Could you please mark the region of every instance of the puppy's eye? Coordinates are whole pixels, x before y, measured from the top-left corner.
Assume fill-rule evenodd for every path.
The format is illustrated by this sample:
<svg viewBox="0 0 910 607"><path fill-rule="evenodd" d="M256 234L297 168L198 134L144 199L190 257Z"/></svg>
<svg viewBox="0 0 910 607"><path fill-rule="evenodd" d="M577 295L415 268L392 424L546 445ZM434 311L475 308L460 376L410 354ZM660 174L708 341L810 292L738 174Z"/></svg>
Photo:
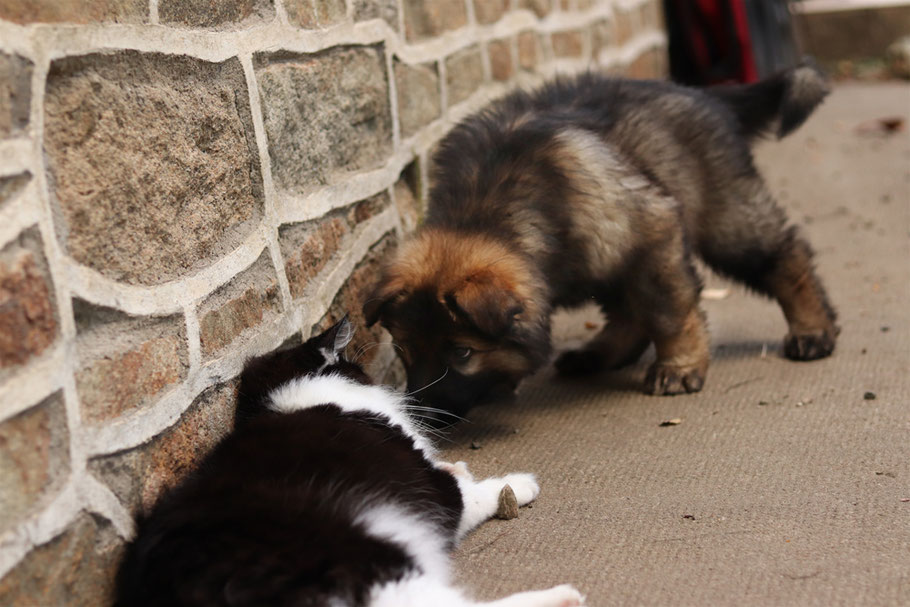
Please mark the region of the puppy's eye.
<svg viewBox="0 0 910 607"><path fill-rule="evenodd" d="M471 356L473 352L471 348L463 346L457 346L452 349L452 355L455 360L462 362L468 360Z"/></svg>

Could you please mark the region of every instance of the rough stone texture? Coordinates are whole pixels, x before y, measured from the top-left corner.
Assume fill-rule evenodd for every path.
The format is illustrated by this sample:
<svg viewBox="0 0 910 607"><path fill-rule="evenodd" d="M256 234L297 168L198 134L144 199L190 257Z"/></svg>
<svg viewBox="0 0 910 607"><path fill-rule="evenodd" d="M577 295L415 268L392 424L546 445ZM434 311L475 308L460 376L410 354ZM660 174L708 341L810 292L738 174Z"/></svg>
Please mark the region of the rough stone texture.
<svg viewBox="0 0 910 607"><path fill-rule="evenodd" d="M385 63L381 46L349 46L335 48L312 55L277 54L256 56L258 80L261 92L265 129L268 136L273 175L278 188L286 190L304 191L313 186L339 180L348 172L381 165L391 151L392 129Z"/></svg>
<svg viewBox="0 0 910 607"><path fill-rule="evenodd" d="M72 302L78 332L76 349L80 365L75 375L77 391L80 397L83 421L92 424L111 419L149 404L171 387L185 378L188 366L184 318L176 315L162 318L142 317L131 317L115 310L101 307L77 299Z"/></svg>
<svg viewBox="0 0 910 607"><path fill-rule="evenodd" d="M237 58L218 64L185 57L124 51L114 54L96 54L53 61L48 77L45 116L45 148L48 159L52 197L57 207L59 239L73 258L111 278L131 283L158 284L206 266L213 256L225 253L238 245L261 217L262 195L261 179L243 71Z"/></svg>
<svg viewBox="0 0 910 607"><path fill-rule="evenodd" d="M474 0L474 9L477 22L481 24L490 24L499 20L508 9L509 0Z"/></svg>
<svg viewBox="0 0 910 607"><path fill-rule="evenodd" d="M631 11L618 10L614 11L614 22L615 44L621 45L628 41L636 32L634 26L633 20L635 13Z"/></svg>
<svg viewBox="0 0 910 607"><path fill-rule="evenodd" d="M642 29L658 29L663 30L665 26L663 8L660 0L651 0L640 7L640 25Z"/></svg>
<svg viewBox="0 0 910 607"><path fill-rule="evenodd" d="M405 33L407 40L414 41L439 35L448 30L453 30L467 25L467 13L465 3L460 0L402 0L404 15Z"/></svg>
<svg viewBox="0 0 910 607"><path fill-rule="evenodd" d="M553 0L518 0L516 8L529 10L533 12L537 17L541 18L547 15L552 10L553 4Z"/></svg>
<svg viewBox="0 0 910 607"><path fill-rule="evenodd" d="M228 284L219 289L202 303L198 311L200 331L201 350L205 358L210 358L217 352L232 342L246 331L277 315L281 310L280 296L277 275L272 265L268 249L266 249L252 266L238 275Z"/></svg>
<svg viewBox="0 0 910 607"><path fill-rule="evenodd" d="M518 34L518 58L519 66L525 70L533 70L537 65L541 56L540 46L537 34L532 31L525 31Z"/></svg>
<svg viewBox="0 0 910 607"><path fill-rule="evenodd" d="M279 231L279 241L285 264L285 271L292 297L299 298L307 293L310 284L342 248L346 237L361 224L388 208L391 202L386 191L335 212L318 220L282 226Z"/></svg>
<svg viewBox="0 0 910 607"><path fill-rule="evenodd" d="M584 51L584 33L578 30L569 30L571 31L557 32L552 34L551 39L554 55L558 58L578 58L582 56Z"/></svg>
<svg viewBox="0 0 910 607"><path fill-rule="evenodd" d="M398 18L399 12L397 0L352 0L354 21L362 21L379 18L384 20L391 26L393 30L397 31L399 26L399 22Z"/></svg>
<svg viewBox="0 0 910 607"><path fill-rule="evenodd" d="M107 485L133 513L146 511L152 506L163 491L176 485L232 428L236 403L236 380L209 388L200 395L174 425L150 441L133 449L94 459L89 462L89 471Z"/></svg>
<svg viewBox="0 0 910 607"><path fill-rule="evenodd" d="M491 65L491 74L494 80L501 81L507 81L514 75L514 67L512 55L511 44L509 40L493 40L488 43L487 47Z"/></svg>
<svg viewBox="0 0 910 607"><path fill-rule="evenodd" d="M20 192L27 186L31 179L31 173L27 171L22 173L5 177L0 177L0 209L8 202L17 197Z"/></svg>
<svg viewBox="0 0 910 607"><path fill-rule="evenodd" d="M33 65L28 59L15 55L0 53L0 138L19 135L28 128L31 97L31 80ZM0 0L1 8L4 0Z"/></svg>
<svg viewBox="0 0 910 607"><path fill-rule="evenodd" d="M0 581L0 603L6 607L47 607L56 606L77 607L96 607L111 604L115 571L124 550L124 543L109 522L97 516L82 513L61 535L31 551L25 558Z"/></svg>
<svg viewBox="0 0 910 607"><path fill-rule="evenodd" d="M9 373L33 357L41 354L56 340L59 333L59 326L53 286L43 251L41 238L36 227L26 231L0 250L0 379L4 379Z"/></svg>
<svg viewBox="0 0 910 607"><path fill-rule="evenodd" d="M466 99L483 84L484 77L481 53L478 45L472 45L453 54L446 59L446 80L448 88L448 105L454 105Z"/></svg>
<svg viewBox="0 0 910 607"><path fill-rule="evenodd" d="M353 272L335 297L325 317L312 328L311 334L314 335L332 325L346 315L356 329L354 337L347 349L348 358L366 367L380 351L374 345L384 337L385 331L378 323L368 329L362 314L363 302L375 285L381 264L395 241L394 235L390 232L376 243Z"/></svg>
<svg viewBox="0 0 910 607"><path fill-rule="evenodd" d="M652 48L644 52L629 64L625 67L625 75L632 78L649 79L665 77L667 70L667 61L665 49Z"/></svg>
<svg viewBox="0 0 910 607"><path fill-rule="evenodd" d="M213 28L227 26L247 25L264 22L274 18L275 14L273 0L159 0L159 19L162 24L174 24L200 28Z"/></svg>
<svg viewBox="0 0 910 607"><path fill-rule="evenodd" d="M325 267L329 260L340 248L343 238L349 231L348 224L336 214L315 221L283 226L279 231L279 240L285 264L285 271L289 284L291 294L295 299L304 294L311 280Z"/></svg>
<svg viewBox="0 0 910 607"><path fill-rule="evenodd" d="M439 79L435 63L416 65L407 65L396 60L394 64L395 81L398 94L398 109L402 137L408 137L441 115L441 100L439 86Z"/></svg>
<svg viewBox="0 0 910 607"><path fill-rule="evenodd" d="M63 484L69 471L69 442L62 393L56 393L39 404L0 424L0 517L0 533L5 532L22 518L51 497Z"/></svg>
<svg viewBox="0 0 910 607"><path fill-rule="evenodd" d="M0 0L0 18L20 24L37 23L75 23L79 24L96 23L139 23L148 21L148 0Z"/></svg>
<svg viewBox="0 0 910 607"><path fill-rule="evenodd" d="M345 0L285 0L284 5L290 23L299 27L310 28L325 27L336 24L344 20L346 16L346 9Z"/></svg>
<svg viewBox="0 0 910 607"><path fill-rule="evenodd" d="M378 194L369 198L354 204L348 210L346 217L349 226L355 229L361 224L378 215L385 210L391 205L391 200L387 191L383 191Z"/></svg>

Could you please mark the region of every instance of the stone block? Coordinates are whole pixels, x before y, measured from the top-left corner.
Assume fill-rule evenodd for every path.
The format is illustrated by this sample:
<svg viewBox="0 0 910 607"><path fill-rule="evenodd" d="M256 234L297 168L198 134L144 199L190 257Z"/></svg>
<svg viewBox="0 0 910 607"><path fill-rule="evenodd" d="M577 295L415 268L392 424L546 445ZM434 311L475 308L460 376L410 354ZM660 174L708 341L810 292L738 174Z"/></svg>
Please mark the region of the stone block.
<svg viewBox="0 0 910 607"><path fill-rule="evenodd" d="M279 240L285 265L285 271L292 297L297 298L305 293L311 280L316 277L329 261L339 250L343 240L349 231L349 226L337 213L314 221L282 226L279 230Z"/></svg>
<svg viewBox="0 0 910 607"><path fill-rule="evenodd" d="M640 7L640 22L643 30L648 29L665 30L663 6L660 0L650 0Z"/></svg>
<svg viewBox="0 0 910 607"><path fill-rule="evenodd" d="M622 45L632 38L636 31L634 23L637 19L633 19L634 15L632 11L616 10L614 13L614 40L617 45Z"/></svg>
<svg viewBox="0 0 910 607"><path fill-rule="evenodd" d="M31 81L33 66L31 61L20 56L0 53L0 139L19 135L28 128L31 97ZM0 7L2 7L4 0L0 0Z"/></svg>
<svg viewBox="0 0 910 607"><path fill-rule="evenodd" d="M310 29L329 26L339 23L345 19L347 10L345 0L285 0L284 5L290 23L296 26Z"/></svg>
<svg viewBox="0 0 910 607"><path fill-rule="evenodd" d="M449 30L454 30L467 25L467 13L465 3L461 0L401 0L404 14L405 35L408 41L415 41L440 35Z"/></svg>
<svg viewBox="0 0 910 607"><path fill-rule="evenodd" d="M54 606L81 607L95 607L112 604L113 598L114 575L125 548L124 543L110 523L103 518L82 512L61 534L47 543L34 549L0 580L0 603L6 607L47 607Z"/></svg>
<svg viewBox="0 0 910 607"><path fill-rule="evenodd" d="M558 58L582 58L584 50L584 35L582 31L578 30L568 30L570 31L556 32L552 34L551 40L554 56Z"/></svg>
<svg viewBox="0 0 910 607"><path fill-rule="evenodd" d="M41 354L54 343L60 332L54 289L43 251L42 241L37 228L30 228L0 250L0 380L32 358Z"/></svg>
<svg viewBox="0 0 910 607"><path fill-rule="evenodd" d="M344 46L309 55L286 54L258 55L256 60L265 129L268 136L273 175L278 189L300 192L342 179L346 173L376 167L384 163L392 148L392 126L384 55L382 46Z"/></svg>
<svg viewBox="0 0 910 607"><path fill-rule="evenodd" d="M517 5L518 9L530 10L539 18L545 17L552 10L553 4L553 0L518 0Z"/></svg>
<svg viewBox="0 0 910 607"><path fill-rule="evenodd" d="M383 261L396 241L394 235L390 233L380 239L365 256L336 295L324 318L312 328L311 334L314 335L330 326L346 315L355 327L355 335L346 352L349 359L365 367L369 365L379 352L375 345L385 336L385 331L378 323L368 329L362 314L363 303L373 289Z"/></svg>
<svg viewBox="0 0 910 607"><path fill-rule="evenodd" d="M69 439L62 393L58 392L35 406L0 424L0 533L6 532L26 516L48 501L65 482L70 469L69 458Z"/></svg>
<svg viewBox="0 0 910 607"><path fill-rule="evenodd" d="M518 63L522 70L534 70L542 56L539 40L537 34L532 31L523 31L518 36Z"/></svg>
<svg viewBox="0 0 910 607"><path fill-rule="evenodd" d="M417 65L407 65L396 60L394 64L395 79L398 97L398 108L401 133L403 138L411 136L421 128L440 116L441 112L441 99L439 85L439 78L435 62Z"/></svg>
<svg viewBox="0 0 910 607"><path fill-rule="evenodd" d="M629 64L625 68L625 75L630 78L647 79L661 78L666 76L667 70L667 66L666 51L661 48L653 48L645 51Z"/></svg>
<svg viewBox="0 0 910 607"><path fill-rule="evenodd" d="M261 176L244 75L237 58L215 64L188 57L123 51L58 59L51 64L47 82L44 147L47 156L52 199L59 213L58 236L66 251L79 262L112 279L134 284L158 284L200 269L237 246L261 219L263 198Z"/></svg>
<svg viewBox="0 0 910 607"><path fill-rule="evenodd" d="M508 9L509 0L474 0L474 5L475 17L478 23L483 24L489 24L494 23L499 20Z"/></svg>
<svg viewBox="0 0 910 607"><path fill-rule="evenodd" d="M78 24L101 23L143 23L148 21L149 0L0 0L0 18L20 24L39 23L74 23Z"/></svg>
<svg viewBox="0 0 910 607"><path fill-rule="evenodd" d="M491 65L491 74L494 80L501 81L508 81L514 75L514 66L513 62L511 44L509 40L493 40L488 43L487 47Z"/></svg>
<svg viewBox="0 0 910 607"><path fill-rule="evenodd" d="M391 204L391 200L387 191L383 191L375 195L352 205L348 210L346 217L348 224L352 229L356 229L358 225L363 223L378 215L387 209Z"/></svg>
<svg viewBox="0 0 910 607"><path fill-rule="evenodd" d="M282 312L277 276L267 248L253 264L207 298L199 307L197 312L199 319L201 350L205 359L209 359L244 333Z"/></svg>
<svg viewBox="0 0 910 607"><path fill-rule="evenodd" d="M21 191L27 186L31 179L31 173L27 171L22 173L0 178L0 210L8 202L16 198Z"/></svg>
<svg viewBox="0 0 910 607"><path fill-rule="evenodd" d="M200 394L174 425L149 441L132 449L90 460L88 466L90 472L111 489L131 512L148 511L164 491L173 487L198 465L202 458L232 429L236 404L236 380L209 388Z"/></svg>
<svg viewBox="0 0 910 607"><path fill-rule="evenodd" d="M275 17L274 0L158 0L159 19L162 24L177 25L198 28L226 28L267 22Z"/></svg>
<svg viewBox="0 0 910 607"><path fill-rule="evenodd" d="M484 80L483 65L479 45L472 45L453 54L446 59L446 80L448 88L448 104L452 106L465 100L481 86Z"/></svg>
<svg viewBox="0 0 910 607"><path fill-rule="evenodd" d="M184 318L179 315L163 317L133 317L112 309L98 306L75 298L73 308L77 328L76 351L78 359L78 368L75 374L76 386L80 398L83 421L88 424L95 424L115 418L149 404L186 377L188 362Z"/></svg>
<svg viewBox="0 0 910 607"><path fill-rule="evenodd" d="M397 31L399 27L399 10L397 0L352 0L354 21L364 21L374 19L383 19L391 26L393 30Z"/></svg>

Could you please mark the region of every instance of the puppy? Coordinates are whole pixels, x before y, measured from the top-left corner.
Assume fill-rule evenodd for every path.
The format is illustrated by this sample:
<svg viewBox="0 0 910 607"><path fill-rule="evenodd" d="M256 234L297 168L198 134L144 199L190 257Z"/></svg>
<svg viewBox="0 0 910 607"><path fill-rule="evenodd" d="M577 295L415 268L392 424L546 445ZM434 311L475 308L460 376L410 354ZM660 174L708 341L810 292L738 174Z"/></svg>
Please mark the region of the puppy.
<svg viewBox="0 0 910 607"><path fill-rule="evenodd" d="M491 396L513 389L519 380L547 362L550 355L550 315L556 306L575 306L593 300L603 308L609 323L584 349L564 353L555 363L561 373L580 374L634 363L652 342L657 355L645 378L644 390L660 396L701 390L709 363L709 345L704 316L699 307L700 280L693 266L694 253L716 270L779 302L789 326L782 350L792 360L811 360L831 355L837 334L836 315L812 266L812 250L776 203L754 165L750 144L764 134L787 135L801 124L828 93L827 81L809 61L755 84L692 89L661 81L627 80L592 74L557 80L532 93L514 92L456 126L441 142L433 158L432 183L425 223L387 264L363 311L369 324L380 321L390 331L407 371L409 389L436 407L459 414Z"/></svg>

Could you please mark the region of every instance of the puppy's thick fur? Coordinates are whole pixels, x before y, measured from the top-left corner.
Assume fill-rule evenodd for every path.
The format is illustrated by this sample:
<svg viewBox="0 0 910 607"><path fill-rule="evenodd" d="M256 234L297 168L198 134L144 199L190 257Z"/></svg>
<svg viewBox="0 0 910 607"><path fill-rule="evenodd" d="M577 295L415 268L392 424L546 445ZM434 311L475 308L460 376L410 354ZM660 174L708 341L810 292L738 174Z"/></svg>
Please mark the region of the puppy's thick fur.
<svg viewBox="0 0 910 607"><path fill-rule="evenodd" d="M420 395L443 409L461 413L499 387L509 388L547 361L550 354L550 315L555 306L574 306L594 299L604 309L609 321L602 333L582 350L563 354L556 366L565 373L588 372L635 362L652 341L658 357L647 373L644 389L658 395L701 390L709 362L708 336L699 306L700 281L691 261L695 253L713 268L780 302L789 326L783 350L790 359L810 360L831 354L837 334L835 314L813 269L811 247L789 223L754 166L750 143L765 133L783 137L799 126L828 93L826 81L812 63L806 63L753 85L692 89L665 82L624 80L591 74L555 81L532 93L516 92L459 124L443 139L435 156L428 212L424 225L390 260L364 310L369 323L379 320L390 330L406 366L411 391L431 385Z"/></svg>

